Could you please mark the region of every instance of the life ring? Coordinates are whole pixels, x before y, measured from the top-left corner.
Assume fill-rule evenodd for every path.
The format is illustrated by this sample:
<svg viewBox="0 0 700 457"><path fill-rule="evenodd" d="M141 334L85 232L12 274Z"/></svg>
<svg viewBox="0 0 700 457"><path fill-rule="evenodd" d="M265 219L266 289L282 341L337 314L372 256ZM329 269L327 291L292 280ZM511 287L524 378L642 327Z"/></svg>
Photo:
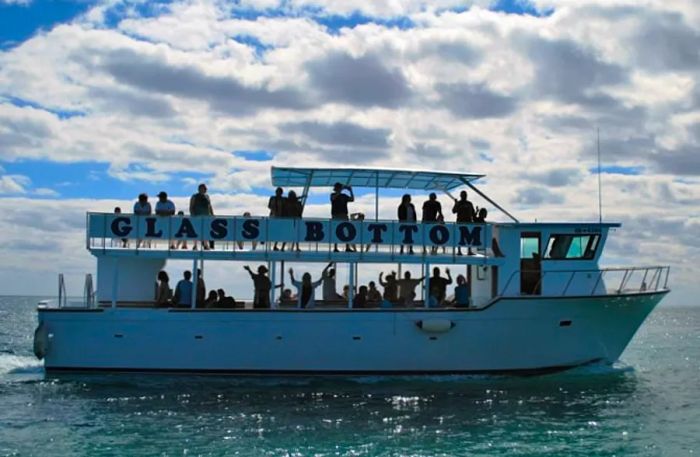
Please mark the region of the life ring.
<svg viewBox="0 0 700 457"><path fill-rule="evenodd" d="M444 333L452 329L456 324L452 321L448 319L428 319L426 320L420 320L416 322L416 326L423 331L429 333Z"/></svg>
<svg viewBox="0 0 700 457"><path fill-rule="evenodd" d="M41 322L35 331L34 335L34 339L33 348L35 356L40 360L44 358L46 354L48 346L48 332L45 324Z"/></svg>

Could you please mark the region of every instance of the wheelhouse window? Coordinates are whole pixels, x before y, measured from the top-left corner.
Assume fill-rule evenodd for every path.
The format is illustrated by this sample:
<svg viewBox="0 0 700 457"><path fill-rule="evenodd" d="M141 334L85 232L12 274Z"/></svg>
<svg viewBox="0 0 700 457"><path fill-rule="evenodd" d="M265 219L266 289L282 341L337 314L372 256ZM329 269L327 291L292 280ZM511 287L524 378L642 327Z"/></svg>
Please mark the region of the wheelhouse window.
<svg viewBox="0 0 700 457"><path fill-rule="evenodd" d="M546 259L560 260L567 259L594 259L596 251L601 236L596 234L586 235L573 235L563 234L561 235L552 235L549 239L545 255Z"/></svg>

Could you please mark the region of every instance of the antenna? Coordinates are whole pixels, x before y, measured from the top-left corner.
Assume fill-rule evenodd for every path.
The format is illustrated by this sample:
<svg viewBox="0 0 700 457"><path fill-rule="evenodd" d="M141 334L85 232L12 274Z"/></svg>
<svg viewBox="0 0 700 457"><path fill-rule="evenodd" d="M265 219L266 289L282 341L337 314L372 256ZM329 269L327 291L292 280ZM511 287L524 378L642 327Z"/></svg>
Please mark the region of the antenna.
<svg viewBox="0 0 700 457"><path fill-rule="evenodd" d="M600 130L597 126L597 149L598 171L598 201L599 219L599 223L602 224L602 197L601 174L601 162L600 139Z"/></svg>

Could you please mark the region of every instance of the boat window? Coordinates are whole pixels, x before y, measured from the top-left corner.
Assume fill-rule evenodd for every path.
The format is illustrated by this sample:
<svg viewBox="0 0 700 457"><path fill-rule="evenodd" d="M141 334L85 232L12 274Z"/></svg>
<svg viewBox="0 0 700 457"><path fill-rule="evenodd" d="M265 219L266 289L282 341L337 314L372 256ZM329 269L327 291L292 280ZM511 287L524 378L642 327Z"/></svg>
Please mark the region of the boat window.
<svg viewBox="0 0 700 457"><path fill-rule="evenodd" d="M549 240L546 251L545 258L548 259L593 259L599 242L599 235L552 235Z"/></svg>
<svg viewBox="0 0 700 457"><path fill-rule="evenodd" d="M531 236L523 235L521 238L521 259L529 259L536 258L539 253L539 236Z"/></svg>

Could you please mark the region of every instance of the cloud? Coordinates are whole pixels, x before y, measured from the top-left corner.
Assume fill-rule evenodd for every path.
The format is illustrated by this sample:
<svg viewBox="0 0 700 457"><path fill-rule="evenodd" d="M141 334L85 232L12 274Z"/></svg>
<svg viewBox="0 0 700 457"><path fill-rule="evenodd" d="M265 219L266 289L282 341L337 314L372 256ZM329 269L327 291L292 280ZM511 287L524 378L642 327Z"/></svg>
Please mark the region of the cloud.
<svg viewBox="0 0 700 457"><path fill-rule="evenodd" d="M483 84L439 84L436 89L440 95L440 105L445 107L457 117L468 118L495 118L508 116L514 112L517 108L517 99L513 97L496 93Z"/></svg>
<svg viewBox="0 0 700 457"><path fill-rule="evenodd" d="M0 178L0 195L9 194L22 194L27 193L26 186L30 185L31 181L28 177L21 175L2 175Z"/></svg>
<svg viewBox="0 0 700 457"><path fill-rule="evenodd" d="M396 108L404 104L410 99L411 93L406 79L399 68L389 68L376 56L369 54L359 57L355 57L343 52L335 52L321 58L311 61L306 66L312 87L319 91L322 101L346 103L360 107L376 107Z"/></svg>
<svg viewBox="0 0 700 457"><path fill-rule="evenodd" d="M216 111L235 116L250 115L263 108L294 109L305 109L311 107L302 93L294 89L271 89L263 87L248 87L232 77L206 75L195 67L176 66L156 57L140 54L128 49L109 52L104 58L102 68L120 82L144 91L170 95L203 101Z"/></svg>
<svg viewBox="0 0 700 457"><path fill-rule="evenodd" d="M533 206L546 204L555 205L564 203L565 199L562 195L551 191L547 187L535 186L537 187L522 188L518 190L516 195L510 202L528 206Z"/></svg>
<svg viewBox="0 0 700 457"><path fill-rule="evenodd" d="M314 122L298 122L281 125L281 129L286 132L302 134L309 139L322 144L344 146L367 148L375 148L384 149L389 146L388 137L391 132L390 129L368 128L349 122L326 123Z"/></svg>

